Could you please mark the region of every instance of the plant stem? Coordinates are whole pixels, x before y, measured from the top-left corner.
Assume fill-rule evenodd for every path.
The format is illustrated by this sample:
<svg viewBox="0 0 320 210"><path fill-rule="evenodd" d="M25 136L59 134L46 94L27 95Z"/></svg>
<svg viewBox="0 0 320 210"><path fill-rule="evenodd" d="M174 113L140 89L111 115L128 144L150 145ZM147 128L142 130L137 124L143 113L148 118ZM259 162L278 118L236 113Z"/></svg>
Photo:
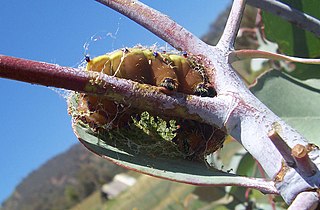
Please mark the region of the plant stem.
<svg viewBox="0 0 320 210"><path fill-rule="evenodd" d="M166 41L171 45L177 49L181 51L188 51L188 53L196 54L202 54L201 46L207 45L197 37L183 27L172 20L167 16L152 8L138 1L126 0L96 0L96 1L109 7L115 10L131 19L137 23L141 25L152 32L159 37Z"/></svg>
<svg viewBox="0 0 320 210"><path fill-rule="evenodd" d="M93 72L87 72L65 67L3 56L0 56L0 76L27 82L70 89L93 94L103 94L109 98L124 103L129 103L134 107L143 107L147 110L155 111L155 109L162 115L180 116L184 118L198 120L225 129L247 149L259 162L270 177L275 178L282 166L282 155L272 142L268 136L273 124L277 123L281 128L279 134L286 145L291 148L296 144L307 145L307 141L299 134L271 111L251 94L237 75L229 63L228 55L231 51L236 36L245 2L244 0L235 0L233 6L226 30L223 34L222 38L217 47L208 46L199 39L164 15L137 1L121 0L97 0L100 2L113 8L142 25L178 49L183 50L200 57L208 71L211 84L216 87L219 96L212 98L203 98L178 94L166 95L162 93L155 87L150 86ZM283 181L277 183L277 188L287 203L291 203L298 194L304 191L320 186L320 171L316 172L315 176L307 177L293 169L289 169L283 176ZM319 163L319 150L315 148L309 155L312 161Z"/></svg>
<svg viewBox="0 0 320 210"><path fill-rule="evenodd" d="M318 37L320 37L320 20L317 19L309 15L278 1L272 0L247 0L250 5L263 9L263 10L274 14L275 15L279 16L284 19L301 28L304 29L313 33Z"/></svg>
<svg viewBox="0 0 320 210"><path fill-rule="evenodd" d="M76 69L68 67L63 67L56 65L47 63L28 60L16 58L8 56L0 55L0 77L26 82L34 84L39 84L47 86L53 86L59 88L63 88L71 90L80 91L84 91L86 86L89 82L90 78L86 72Z"/></svg>
<svg viewBox="0 0 320 210"><path fill-rule="evenodd" d="M216 47L226 50L233 50L235 41L237 35L238 29L239 29L242 17L246 2L246 0L235 0L233 3L230 13L229 17L226 24L225 29Z"/></svg>
<svg viewBox="0 0 320 210"><path fill-rule="evenodd" d="M302 63L309 64L320 64L320 59L299 58L297 57L288 56L280 54L268 52L257 50L253 50L247 49L249 50L240 50L232 51L230 54L229 58L231 63L236 61L244 59L263 58L277 60L282 60L292 62Z"/></svg>
<svg viewBox="0 0 320 210"><path fill-rule="evenodd" d="M85 93L102 95L110 99L139 109L149 111L164 116L178 117L183 118L190 119L214 125L219 125L222 127L225 120L225 114L228 101L226 98L204 98L177 93L173 93L170 95L163 94L157 87L136 82L90 71L85 71L68 67L62 67L57 65L0 55L0 77L41 85L67 89ZM208 104L215 104L216 108L208 110L201 110L196 107L208 107ZM202 114L204 116L212 116L209 118L201 119Z"/></svg>
<svg viewBox="0 0 320 210"><path fill-rule="evenodd" d="M268 136L281 154L286 162L289 166L292 166L296 163L291 155L291 150L290 148L275 130L271 130L273 131L269 132Z"/></svg>
<svg viewBox="0 0 320 210"><path fill-rule="evenodd" d="M316 173L317 169L314 163L310 160L307 149L305 146L298 144L292 148L292 155L297 165L297 167L300 172L301 173L309 177L312 176Z"/></svg>

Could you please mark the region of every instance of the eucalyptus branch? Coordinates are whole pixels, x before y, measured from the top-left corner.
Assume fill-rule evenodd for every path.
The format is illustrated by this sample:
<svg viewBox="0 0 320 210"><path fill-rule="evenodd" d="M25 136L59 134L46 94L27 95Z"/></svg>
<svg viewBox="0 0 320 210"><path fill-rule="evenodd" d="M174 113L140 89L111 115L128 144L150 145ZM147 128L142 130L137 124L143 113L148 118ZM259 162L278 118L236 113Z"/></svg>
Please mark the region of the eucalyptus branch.
<svg viewBox="0 0 320 210"><path fill-rule="evenodd" d="M275 53L257 50L253 50L250 49L246 50L240 50L232 51L229 56L229 60L231 63L236 61L245 59L262 58L277 60L281 60L285 61L301 63L310 64L320 64L320 59L319 59L299 58Z"/></svg>
<svg viewBox="0 0 320 210"><path fill-rule="evenodd" d="M101 95L112 100L122 103L141 110L145 110L163 116L177 117L181 118L190 119L214 125L220 125L222 128L226 118L226 109L228 101L228 97L210 98L203 98L195 96L190 96L180 93L173 93L170 95L163 94L160 89L154 86L138 83L131 80L123 79L92 71L85 71L68 67L64 67L53 64L28 60L0 55L0 77L10 79L41 85L67 89L90 94ZM210 111L202 109L200 107L207 107L214 103ZM202 118L199 116L208 116Z"/></svg>
<svg viewBox="0 0 320 210"><path fill-rule="evenodd" d="M240 26L241 20L245 6L246 0L235 0L233 3L225 28L225 29L217 45L217 47L219 47L226 50L233 50L235 41L237 35L237 31L238 31Z"/></svg>
<svg viewBox="0 0 320 210"><path fill-rule="evenodd" d="M98 2L112 8L122 14L149 30L159 37L167 42L177 49L183 51L187 51L193 54L201 54L202 48L206 44L197 37L183 27L178 24L172 20L167 16L152 8L138 1L126 0L95 0Z"/></svg>
<svg viewBox="0 0 320 210"><path fill-rule="evenodd" d="M289 210L309 210L318 209L317 207L319 204L319 196L317 192L313 192L312 191L308 192L303 192L298 195L294 201L290 206L288 209Z"/></svg>
<svg viewBox="0 0 320 210"><path fill-rule="evenodd" d="M297 26L303 29L311 32L315 34L316 36L320 37L320 20L317 19L296 9L289 6L279 1L273 0L247 0L249 4L255 7L260 8L275 15L279 16Z"/></svg>

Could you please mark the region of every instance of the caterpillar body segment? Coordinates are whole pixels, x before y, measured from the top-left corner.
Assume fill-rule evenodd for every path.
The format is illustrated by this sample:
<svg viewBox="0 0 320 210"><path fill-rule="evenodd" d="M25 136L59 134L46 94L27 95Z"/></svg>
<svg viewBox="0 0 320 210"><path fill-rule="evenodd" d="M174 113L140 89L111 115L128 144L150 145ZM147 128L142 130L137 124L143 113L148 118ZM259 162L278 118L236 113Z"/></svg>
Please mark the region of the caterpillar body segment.
<svg viewBox="0 0 320 210"><path fill-rule="evenodd" d="M109 75L132 80L137 82L150 84L153 85L151 73L151 68L148 60L145 55L143 51L135 49L131 50L118 50L112 53L99 56L89 60L87 63L86 70L91 71L101 72ZM108 125L109 128L113 128L119 126L125 125L130 119L130 114L126 113L119 116L119 105L114 102L102 97L92 96L87 96L83 99L89 104L87 106L91 112L86 117L87 122L93 123L98 127L109 124Z"/></svg>
<svg viewBox="0 0 320 210"><path fill-rule="evenodd" d="M126 79L129 79L137 82L151 84L150 81L151 80L150 67L148 61L143 52L135 50L128 52L125 50L118 50L109 55L105 54L92 59L87 64L86 71L95 71L104 73L108 75L114 76Z"/></svg>
<svg viewBox="0 0 320 210"><path fill-rule="evenodd" d="M151 60L152 77L153 75L154 81L154 85L164 87L171 91L177 91L178 87L178 79L176 73L172 67L167 63L159 56L158 56Z"/></svg>
<svg viewBox="0 0 320 210"><path fill-rule="evenodd" d="M132 114L133 114L133 110L127 109L122 105L114 102L105 98L89 95L83 94L79 94L81 98L78 104L78 109L82 114L82 120L87 123L93 128L97 128L112 129L125 126L130 119Z"/></svg>
<svg viewBox="0 0 320 210"><path fill-rule="evenodd" d="M109 56L105 55L101 55L97 57L96 57L93 59L88 56L85 57L87 63L86 67L86 71L92 71L101 72L109 75L108 72L110 72L111 66L111 62Z"/></svg>
<svg viewBox="0 0 320 210"><path fill-rule="evenodd" d="M178 87L178 79L176 73L172 68L170 64L171 64L172 61L170 61L168 55L155 52L147 49L143 49L145 50L142 50L148 61L151 68L150 75L151 73L152 80L150 81L153 85L166 88L169 91L177 91Z"/></svg>
<svg viewBox="0 0 320 210"><path fill-rule="evenodd" d="M190 61L189 61L184 57L177 55L172 54L174 55L169 55L169 57L172 62L172 67L175 71L177 75L179 83L179 86L178 91L188 94L193 94L197 91L197 86L204 83L204 79L201 74L192 68Z"/></svg>

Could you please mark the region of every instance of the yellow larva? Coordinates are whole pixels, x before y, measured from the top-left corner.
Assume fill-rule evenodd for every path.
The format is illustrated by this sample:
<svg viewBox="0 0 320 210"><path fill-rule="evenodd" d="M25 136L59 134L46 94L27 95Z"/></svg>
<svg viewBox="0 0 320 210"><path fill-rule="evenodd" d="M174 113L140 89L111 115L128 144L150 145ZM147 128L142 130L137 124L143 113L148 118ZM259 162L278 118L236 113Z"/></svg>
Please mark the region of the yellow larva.
<svg viewBox="0 0 320 210"><path fill-rule="evenodd" d="M87 63L86 70L89 71L95 71L105 73L105 74L122 78L129 79L142 83L149 83L151 79L150 71L151 69L147 59L144 54L141 50L132 49L129 53L125 50L119 50L112 53L108 55L102 55L92 59Z"/></svg>
<svg viewBox="0 0 320 210"><path fill-rule="evenodd" d="M202 73L195 69L194 70L194 65L192 60L180 55L174 54L164 54L152 51L148 49L140 48L129 48L131 49L118 50L110 54L101 55L91 60L89 58L86 70L91 71L98 71L110 75L132 80L137 82L149 84L166 88L171 91L177 91L189 94L212 97L216 95L214 89L206 81Z"/></svg>

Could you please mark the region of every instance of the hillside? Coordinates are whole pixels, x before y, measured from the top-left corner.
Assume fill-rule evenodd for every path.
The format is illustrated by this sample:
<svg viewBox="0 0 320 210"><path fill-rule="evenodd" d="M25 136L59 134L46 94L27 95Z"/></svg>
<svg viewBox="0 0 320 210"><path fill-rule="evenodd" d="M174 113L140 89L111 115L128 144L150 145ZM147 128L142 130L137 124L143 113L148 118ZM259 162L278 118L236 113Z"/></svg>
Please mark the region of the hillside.
<svg viewBox="0 0 320 210"><path fill-rule="evenodd" d="M190 185L168 181L166 180L160 179L145 175L140 175L135 185L119 195L117 198L106 201L102 200L98 191L94 193L86 199L69 210L109 210L118 209L122 210L131 209L141 210L148 209L156 210L169 209L179 210L196 209L212 209L220 207L226 200L224 187L198 187Z"/></svg>
<svg viewBox="0 0 320 210"><path fill-rule="evenodd" d="M47 162L38 169L29 174L16 188L14 192L3 204L1 210L44 210L65 209L70 207L82 200L96 190L103 184L110 181L113 177L116 174L125 170L113 164L98 157L79 144L76 144L67 151L53 158Z"/></svg>
<svg viewBox="0 0 320 210"><path fill-rule="evenodd" d="M101 185L112 180L114 175L126 171L110 162L98 157L90 152L80 144L76 144L67 151L53 158L47 162L38 169L29 174L16 188L14 192L3 204L2 210L60 210L64 209L79 210L84 210L91 209L95 210L106 209L131 209L135 207L137 209L195 209L217 205L216 201L220 199L224 194L224 188L197 187L189 185L173 182L131 172L129 174L137 178L137 183L132 187L119 195L116 199L106 200L101 199L100 190Z"/></svg>

